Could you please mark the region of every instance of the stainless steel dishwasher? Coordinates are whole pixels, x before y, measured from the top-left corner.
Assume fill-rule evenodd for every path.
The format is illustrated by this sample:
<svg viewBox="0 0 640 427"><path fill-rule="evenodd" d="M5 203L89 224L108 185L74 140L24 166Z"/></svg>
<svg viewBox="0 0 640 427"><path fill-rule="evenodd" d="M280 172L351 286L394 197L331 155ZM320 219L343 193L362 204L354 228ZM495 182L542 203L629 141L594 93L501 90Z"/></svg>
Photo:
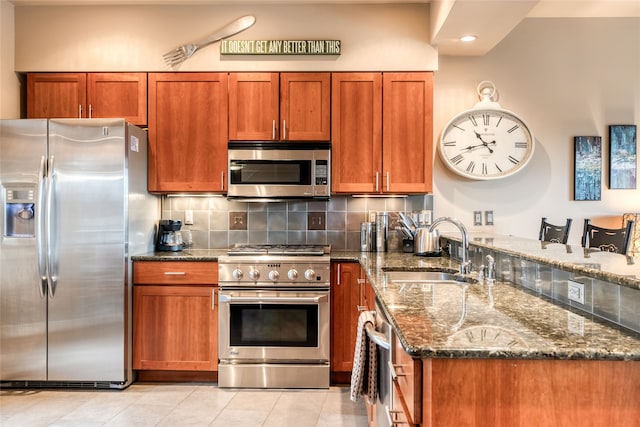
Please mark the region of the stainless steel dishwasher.
<svg viewBox="0 0 640 427"><path fill-rule="evenodd" d="M378 395L375 406L375 419L377 427L391 427L393 424L392 420L393 408L393 389L391 367L393 347L393 330L380 305L379 301L376 298L375 310L376 328L376 332L368 330L369 337L377 344L378 370Z"/></svg>

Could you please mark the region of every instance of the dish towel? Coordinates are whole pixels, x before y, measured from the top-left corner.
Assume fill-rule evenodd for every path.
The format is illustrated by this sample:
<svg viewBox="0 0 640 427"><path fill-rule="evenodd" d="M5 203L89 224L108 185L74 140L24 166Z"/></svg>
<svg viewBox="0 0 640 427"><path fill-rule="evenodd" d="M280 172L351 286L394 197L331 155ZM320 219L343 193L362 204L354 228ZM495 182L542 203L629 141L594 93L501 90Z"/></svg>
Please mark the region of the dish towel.
<svg viewBox="0 0 640 427"><path fill-rule="evenodd" d="M375 329L375 319L372 311L364 311L359 315L351 379L350 399L355 402L365 395L369 403L374 403L377 397L377 359L376 344L368 336L366 332L366 325L371 324Z"/></svg>

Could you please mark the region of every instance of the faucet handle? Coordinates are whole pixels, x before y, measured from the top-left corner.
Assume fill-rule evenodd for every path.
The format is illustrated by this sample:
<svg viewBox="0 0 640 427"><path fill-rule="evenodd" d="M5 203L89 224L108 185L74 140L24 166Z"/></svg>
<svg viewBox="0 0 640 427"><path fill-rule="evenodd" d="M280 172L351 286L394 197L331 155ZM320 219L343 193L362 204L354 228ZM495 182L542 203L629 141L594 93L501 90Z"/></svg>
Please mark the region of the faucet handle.
<svg viewBox="0 0 640 427"><path fill-rule="evenodd" d="M466 261L461 263L460 272L462 275L469 274L472 272L472 262L470 261Z"/></svg>

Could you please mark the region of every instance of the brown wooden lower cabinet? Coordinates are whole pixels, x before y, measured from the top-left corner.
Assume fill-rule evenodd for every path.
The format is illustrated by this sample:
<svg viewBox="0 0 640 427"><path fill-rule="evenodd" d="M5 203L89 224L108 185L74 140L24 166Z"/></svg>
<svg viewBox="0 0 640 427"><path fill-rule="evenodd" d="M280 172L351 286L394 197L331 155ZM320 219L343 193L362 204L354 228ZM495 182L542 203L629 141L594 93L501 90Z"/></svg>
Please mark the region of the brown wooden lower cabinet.
<svg viewBox="0 0 640 427"><path fill-rule="evenodd" d="M640 362L634 361L572 360L514 360L480 359L422 359L422 427L472 426L477 427L574 427L605 426L628 427L637 426L640 419Z"/></svg>
<svg viewBox="0 0 640 427"><path fill-rule="evenodd" d="M134 262L133 319L133 369L140 370L138 378L150 378L141 371L163 371L154 375L154 379L214 379L213 371L217 371L218 357L217 262ZM205 377L185 371L199 371L208 373Z"/></svg>

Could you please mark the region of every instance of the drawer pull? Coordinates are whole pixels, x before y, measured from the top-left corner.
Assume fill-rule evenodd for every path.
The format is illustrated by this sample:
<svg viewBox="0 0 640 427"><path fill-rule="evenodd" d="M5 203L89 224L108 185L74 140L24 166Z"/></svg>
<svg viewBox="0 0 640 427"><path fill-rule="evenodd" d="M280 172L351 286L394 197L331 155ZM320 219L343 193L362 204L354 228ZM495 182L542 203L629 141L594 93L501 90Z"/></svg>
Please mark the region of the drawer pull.
<svg viewBox="0 0 640 427"><path fill-rule="evenodd" d="M169 272L164 272L165 275L181 276L185 276L186 274L186 272L177 272L167 271Z"/></svg>

